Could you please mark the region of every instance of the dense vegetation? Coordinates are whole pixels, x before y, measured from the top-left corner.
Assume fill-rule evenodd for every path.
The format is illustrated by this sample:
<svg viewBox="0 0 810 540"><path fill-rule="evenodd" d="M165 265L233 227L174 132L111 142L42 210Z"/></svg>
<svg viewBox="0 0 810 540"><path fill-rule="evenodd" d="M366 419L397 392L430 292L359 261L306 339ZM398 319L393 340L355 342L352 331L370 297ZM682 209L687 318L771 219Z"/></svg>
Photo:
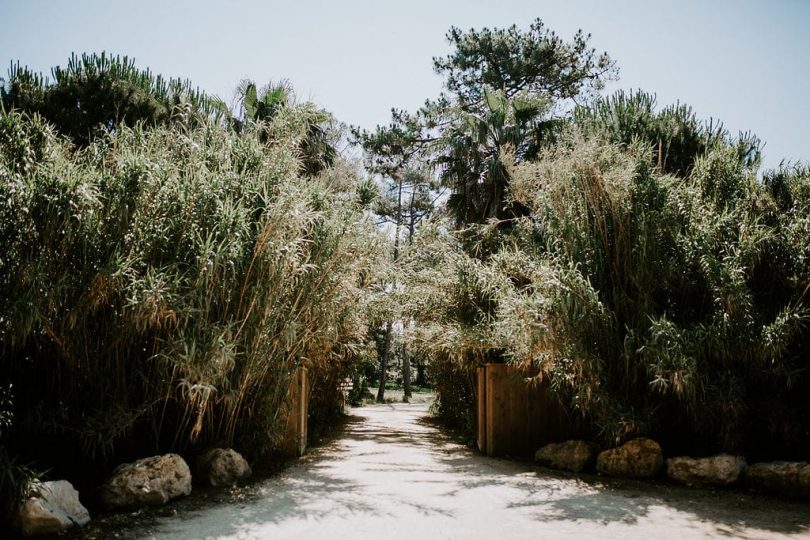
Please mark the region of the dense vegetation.
<svg viewBox="0 0 810 540"><path fill-rule="evenodd" d="M759 141L751 134L730 135L716 122L703 122L684 104L657 109L654 97L642 92L599 97L601 84L615 74L611 59L588 48L586 35L565 43L538 21L528 29L450 31L451 55L434 61L437 72L446 77L446 92L413 115L397 111L389 128L365 135L364 146L372 158L392 153L407 158L415 144L449 191L447 220L438 215L401 259L404 315L418 322L411 333L416 347L431 360L431 374L439 395L437 411L452 423L472 430L474 368L486 362L510 362L533 367L551 386L579 434L612 445L641 434L658 438L668 452L702 453L721 450L743 452L753 457L801 457L810 445L809 359L810 355L809 168L787 165L776 171L759 170ZM388 148L378 144L381 134L387 136Z"/></svg>
<svg viewBox="0 0 810 540"><path fill-rule="evenodd" d="M551 387L579 434L609 446L638 435L654 436L669 453L743 452L752 457L808 457L810 430L810 168L800 165L760 170L760 142L751 134L730 135L719 123L702 121L684 104L661 108L644 92L601 95L605 83L618 75L612 58L591 48L581 32L566 42L537 20L527 29L450 30L451 54L433 60L437 73L445 77L445 91L414 113L394 109L390 125L350 133L365 154L366 179L336 150L340 132L332 116L308 103L299 104L289 83L239 85L236 111L183 82L158 78L126 59L104 56L74 57L49 80L15 65L0 92L0 492L9 497L37 470L95 470L96 479L118 461L168 449L192 454L212 444L232 444L253 458L271 454L278 437L278 410L294 368L309 366L313 381L311 421L323 421L339 408L343 380L353 376L357 400L376 382L382 400L391 356L400 356L407 399L412 360L423 385L426 361L438 396L435 411L451 423L472 430L475 367L494 361L529 366Z"/></svg>
<svg viewBox="0 0 810 540"><path fill-rule="evenodd" d="M292 370L303 364L312 374L314 421L339 407L339 385L369 349L365 304L375 285L383 243L364 210L356 174L347 164L326 163L316 171L307 166L301 147L324 114L307 104L286 103L269 117L243 121L239 130L190 101L181 101L162 120L94 126L92 140L74 139L74 132L32 110L8 109L0 119L0 376L2 383L2 461L32 462L36 469L52 468L78 482L93 482L120 461L167 450L192 453L214 443L234 446L255 459L272 451L278 439L278 413ZM3 489L18 487L23 468L4 466ZM131 72L111 70L106 76L131 82ZM45 92L53 94L62 83L57 79ZM76 470L84 470L91 477L75 478ZM18 82L12 73L12 93Z"/></svg>

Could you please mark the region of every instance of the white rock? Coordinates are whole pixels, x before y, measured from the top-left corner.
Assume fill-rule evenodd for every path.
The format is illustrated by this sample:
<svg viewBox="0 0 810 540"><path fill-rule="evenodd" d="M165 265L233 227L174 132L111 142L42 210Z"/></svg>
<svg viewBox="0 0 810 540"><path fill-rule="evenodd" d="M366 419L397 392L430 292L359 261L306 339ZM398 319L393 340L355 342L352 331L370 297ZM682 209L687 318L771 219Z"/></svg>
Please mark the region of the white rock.
<svg viewBox="0 0 810 540"><path fill-rule="evenodd" d="M102 503L109 508L130 508L163 504L177 497L190 494L191 490L191 475L188 465L182 457L176 454L167 454L141 459L134 462L119 465L101 488Z"/></svg>
<svg viewBox="0 0 810 540"><path fill-rule="evenodd" d="M27 537L45 534L60 533L74 526L83 526L91 520L88 511L80 502L78 491L67 481L62 481L34 482L29 491L29 497L20 507L16 520L16 524L22 535Z"/></svg>
<svg viewBox="0 0 810 540"><path fill-rule="evenodd" d="M204 481L212 486L227 486L232 485L245 478L249 477L253 473L248 463L241 454L232 449L215 448L206 452L200 456L197 462L196 474L200 475Z"/></svg>

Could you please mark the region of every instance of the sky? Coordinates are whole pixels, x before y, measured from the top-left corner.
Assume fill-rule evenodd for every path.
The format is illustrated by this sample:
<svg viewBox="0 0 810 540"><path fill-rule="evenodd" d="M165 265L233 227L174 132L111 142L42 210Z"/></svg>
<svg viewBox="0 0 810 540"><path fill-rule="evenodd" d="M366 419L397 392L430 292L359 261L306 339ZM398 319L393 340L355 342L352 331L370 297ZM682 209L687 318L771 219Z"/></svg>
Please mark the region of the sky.
<svg viewBox="0 0 810 540"><path fill-rule="evenodd" d="M683 0L677 1L521 0L479 1L289 0L285 1L141 0L129 2L109 0L0 0L0 75L14 60L46 74L53 65L65 64L71 52L106 52L134 57L138 65L168 76L187 78L202 89L230 101L237 83L246 76L260 83L290 79L300 98L313 100L345 122L367 128L388 122L391 107L413 110L440 92L442 81L432 70L432 57L449 53L445 34L452 25L462 28L505 27L514 24L525 28L538 16L563 38L571 38L578 28L592 35L591 43L598 51L606 51L616 60L621 76L607 90L642 89L657 95L660 106L678 101L691 105L701 118L719 118L732 133L751 131L765 141L764 166L775 167L784 159L810 161L810 0Z"/></svg>

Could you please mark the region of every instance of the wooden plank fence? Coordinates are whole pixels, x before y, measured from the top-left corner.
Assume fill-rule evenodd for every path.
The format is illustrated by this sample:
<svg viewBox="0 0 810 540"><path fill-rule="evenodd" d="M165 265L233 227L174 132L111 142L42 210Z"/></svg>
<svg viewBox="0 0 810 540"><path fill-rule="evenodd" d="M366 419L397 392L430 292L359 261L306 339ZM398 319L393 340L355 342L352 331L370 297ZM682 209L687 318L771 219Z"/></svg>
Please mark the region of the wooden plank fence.
<svg viewBox="0 0 810 540"><path fill-rule="evenodd" d="M307 426L309 391L308 373L306 368L299 366L292 375L289 388L281 412L282 439L278 451L283 455L289 457L298 457L304 454L307 444Z"/></svg>
<svg viewBox="0 0 810 540"><path fill-rule="evenodd" d="M523 457L532 455L539 447L550 442L556 442L565 438L568 430L565 415L551 395L547 382L527 381L528 373L508 364L487 364L477 370L477 442L479 450L491 456L504 456Z"/></svg>

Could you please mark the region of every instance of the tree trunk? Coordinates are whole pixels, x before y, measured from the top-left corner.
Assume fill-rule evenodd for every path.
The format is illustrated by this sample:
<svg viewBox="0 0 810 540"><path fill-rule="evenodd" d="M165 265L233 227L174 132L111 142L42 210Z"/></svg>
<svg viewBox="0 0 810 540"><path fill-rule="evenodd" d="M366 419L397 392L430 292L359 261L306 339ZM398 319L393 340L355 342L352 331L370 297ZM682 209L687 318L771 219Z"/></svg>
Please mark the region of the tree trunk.
<svg viewBox="0 0 810 540"><path fill-rule="evenodd" d="M403 359L402 371L403 375L403 383L404 389L403 402L408 402L412 395L411 381L410 358L405 348L404 342L402 347Z"/></svg>
<svg viewBox="0 0 810 540"><path fill-rule="evenodd" d="M380 384L377 396L377 402L384 402L385 385L387 377L387 370L390 357L392 322L389 320L386 325L385 344L383 357L381 360ZM396 221L393 260L395 264L399 257L400 236L402 224L402 199L403 181L401 177L398 180L398 193ZM396 287L396 280L393 285Z"/></svg>
<svg viewBox="0 0 810 540"><path fill-rule="evenodd" d="M384 402L384 396L387 377L387 372L390 355L391 339L392 324L390 321L386 323L386 328L384 346L384 352L380 364L380 381L376 400L381 403Z"/></svg>
<svg viewBox="0 0 810 540"><path fill-rule="evenodd" d="M416 367L417 373L415 383L418 387L423 387L427 386L427 382L425 374L425 366L423 361L416 359Z"/></svg>
<svg viewBox="0 0 810 540"><path fill-rule="evenodd" d="M410 358L405 348L404 342L402 347L403 359L403 382L404 390L403 401L407 403L412 396L411 379L411 369ZM408 228L408 245L412 245L415 231L415 216L413 212L414 199L416 190L414 189L411 194Z"/></svg>

